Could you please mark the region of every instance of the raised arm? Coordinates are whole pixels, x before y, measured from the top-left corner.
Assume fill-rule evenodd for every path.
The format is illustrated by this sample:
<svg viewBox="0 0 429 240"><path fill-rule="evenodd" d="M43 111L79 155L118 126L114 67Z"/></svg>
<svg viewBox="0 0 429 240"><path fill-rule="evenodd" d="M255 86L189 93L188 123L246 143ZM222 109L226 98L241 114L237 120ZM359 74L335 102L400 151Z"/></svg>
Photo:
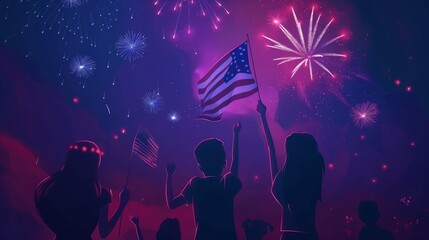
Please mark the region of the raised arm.
<svg viewBox="0 0 429 240"><path fill-rule="evenodd" d="M106 205L100 208L99 219L99 224L98 224L100 236L104 239L105 238L110 234L120 217L122 213L130 198L130 194L128 189L125 186L124 188L120 194L120 204L119 206L110 220L108 218L108 205Z"/></svg>
<svg viewBox="0 0 429 240"><path fill-rule="evenodd" d="M169 163L167 166L167 177L165 190L167 206L170 209L174 209L186 204L186 199L181 195L177 195L179 196L175 197L174 196L172 185L172 177L176 170L176 165L173 163Z"/></svg>
<svg viewBox="0 0 429 240"><path fill-rule="evenodd" d="M257 107L257 110L261 117L262 122L267 143L268 146L270 163L271 177L273 183L274 179L278 172L278 163L277 163L275 147L274 143L269 127L266 116L266 106L259 99Z"/></svg>
<svg viewBox="0 0 429 240"><path fill-rule="evenodd" d="M239 162L239 145L238 147L239 139L239 132L241 129L241 123L237 122L234 124L233 131L233 148L232 153L233 151L232 158L232 162L230 172L237 176L238 176Z"/></svg>
<svg viewBox="0 0 429 240"><path fill-rule="evenodd" d="M143 238L139 223L139 218L133 215L130 216L130 221L132 222L135 227L136 232L138 240L143 240Z"/></svg>

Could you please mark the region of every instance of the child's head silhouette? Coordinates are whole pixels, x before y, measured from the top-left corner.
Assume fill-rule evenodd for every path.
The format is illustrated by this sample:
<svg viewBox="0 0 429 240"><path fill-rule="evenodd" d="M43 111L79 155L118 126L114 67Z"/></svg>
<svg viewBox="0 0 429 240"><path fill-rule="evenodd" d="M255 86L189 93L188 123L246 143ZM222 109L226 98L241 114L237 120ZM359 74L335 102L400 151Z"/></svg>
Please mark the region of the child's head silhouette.
<svg viewBox="0 0 429 240"><path fill-rule="evenodd" d="M359 213L359 217L364 224L369 225L375 225L378 220L380 216L380 215L377 203L374 201L366 200L364 200L360 202L358 211Z"/></svg>
<svg viewBox="0 0 429 240"><path fill-rule="evenodd" d="M242 224L242 228L244 229L246 238L248 240L257 240L261 239L267 234L268 230L271 232L274 230L272 225L262 220L256 219L257 220L246 219Z"/></svg>
<svg viewBox="0 0 429 240"><path fill-rule="evenodd" d="M156 240L181 240L180 224L178 220L179 219L165 219L161 224L157 232Z"/></svg>
<svg viewBox="0 0 429 240"><path fill-rule="evenodd" d="M70 146L62 171L67 174L74 176L78 179L93 181L97 176L97 172L101 162L101 157L102 153L99 148L94 142L86 140L82 140L74 143Z"/></svg>
<svg viewBox="0 0 429 240"><path fill-rule="evenodd" d="M221 174L224 167L226 163L226 156L225 151L223 147L223 142L215 138L210 138L212 139L207 139L199 143L195 149L195 155L199 166L201 170L205 175L214 176L218 176Z"/></svg>

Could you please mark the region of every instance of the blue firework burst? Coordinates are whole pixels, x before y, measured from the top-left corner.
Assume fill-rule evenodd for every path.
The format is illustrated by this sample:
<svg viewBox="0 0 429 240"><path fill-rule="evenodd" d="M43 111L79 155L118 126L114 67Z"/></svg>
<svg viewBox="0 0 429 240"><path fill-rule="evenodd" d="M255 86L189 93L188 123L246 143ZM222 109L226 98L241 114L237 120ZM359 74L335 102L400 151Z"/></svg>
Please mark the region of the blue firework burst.
<svg viewBox="0 0 429 240"><path fill-rule="evenodd" d="M152 91L154 92L149 92L145 94L146 95L142 97L143 108L146 112L155 114L162 110L164 103L163 97L156 91Z"/></svg>
<svg viewBox="0 0 429 240"><path fill-rule="evenodd" d="M94 70L96 69L96 65L94 61L88 56L77 56L71 60L70 65L70 69L71 73L80 78L86 78L92 75Z"/></svg>
<svg viewBox="0 0 429 240"><path fill-rule="evenodd" d="M136 60L142 57L145 51L146 46L147 46L146 42L147 38L145 35L140 32L136 33L134 32L127 32L126 34L120 37L116 43L116 47L118 55L125 60L132 61Z"/></svg>

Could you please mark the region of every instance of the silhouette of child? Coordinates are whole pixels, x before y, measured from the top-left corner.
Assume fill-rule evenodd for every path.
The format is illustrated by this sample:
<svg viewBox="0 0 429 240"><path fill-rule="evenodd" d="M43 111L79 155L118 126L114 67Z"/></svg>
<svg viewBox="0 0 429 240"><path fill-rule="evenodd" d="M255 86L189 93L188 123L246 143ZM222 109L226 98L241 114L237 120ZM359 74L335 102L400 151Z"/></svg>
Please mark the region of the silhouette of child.
<svg viewBox="0 0 429 240"><path fill-rule="evenodd" d="M35 205L38 213L46 224L56 235L56 240L91 240L92 233L98 224L100 237L104 238L107 237L113 229L130 198L128 189L124 188L120 195L120 205L110 220L108 218L108 205L111 201L111 194L106 189L102 188L97 178L97 173L101 160L102 153L97 145L90 141L83 140L74 143L70 146L64 166L60 171L42 181L38 186L35 193Z"/></svg>
<svg viewBox="0 0 429 240"><path fill-rule="evenodd" d="M178 219L165 219L161 224L157 232L156 239L159 240L181 240L181 236L180 225ZM141 231L139 224L139 218L135 216L131 215L130 217L130 221L134 224L135 227L138 240L143 240L142 234Z"/></svg>
<svg viewBox="0 0 429 240"><path fill-rule="evenodd" d="M380 216L380 215L377 203L374 201L365 200L360 202L359 207L359 217L365 225L361 230L359 234L359 240L394 240L393 235L389 232L377 226L377 222Z"/></svg>
<svg viewBox="0 0 429 240"><path fill-rule="evenodd" d="M287 137L285 144L287 158L282 169L279 171L273 139L268 124L266 116L266 107L260 100L257 107L261 118L269 151L269 157L272 185L272 193L277 202L282 206L282 222L281 229L282 235L281 239L294 240L315 240L319 239L316 231L315 221L316 203L321 200L321 189L324 170L324 161L322 156L319 152L317 143L313 136L307 133L293 133Z"/></svg>
<svg viewBox="0 0 429 240"><path fill-rule="evenodd" d="M268 230L271 232L273 231L273 225L269 224L262 220L256 219L257 220L246 219L242 224L242 228L244 229L245 233L246 240L262 240L265 235L267 234Z"/></svg>
<svg viewBox="0 0 429 240"><path fill-rule="evenodd" d="M241 126L238 122L234 125L233 132L233 158L230 172L222 176L222 171L226 164L226 155L224 150L222 141L213 138L202 141L195 149L195 155L200 169L204 176L202 177L194 177L189 181L180 194L174 197L172 186L172 177L176 169L175 163L168 164L167 169L166 196L167 205L170 209L174 209L183 205L193 205L194 215L196 226L195 240L237 240L234 222L234 214L233 201L235 196L241 188L241 182L238 177L238 136Z"/></svg>

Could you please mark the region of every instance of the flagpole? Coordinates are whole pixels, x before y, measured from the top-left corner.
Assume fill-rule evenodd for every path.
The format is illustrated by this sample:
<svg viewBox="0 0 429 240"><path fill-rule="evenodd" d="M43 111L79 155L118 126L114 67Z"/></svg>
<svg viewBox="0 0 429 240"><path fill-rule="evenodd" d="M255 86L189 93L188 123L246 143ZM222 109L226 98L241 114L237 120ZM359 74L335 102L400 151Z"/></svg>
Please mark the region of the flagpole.
<svg viewBox="0 0 429 240"><path fill-rule="evenodd" d="M132 149L131 154L131 156L130 156L128 169L125 184L125 188L128 188L128 184L131 172L132 167L133 151ZM123 216L121 212L120 221L119 219L119 224L118 234L117 236L119 240L119 238L121 233L122 223L122 218ZM137 136L139 130L138 130L134 138L133 145L133 149L134 147L134 143Z"/></svg>
<svg viewBox="0 0 429 240"><path fill-rule="evenodd" d="M252 64L254 76L255 77L255 81L257 85L258 88L257 89L259 99L261 102L261 97L259 85L257 78L256 70L255 65L253 58L253 54L251 46L249 34L247 34L247 40L249 45L249 49L251 57Z"/></svg>

